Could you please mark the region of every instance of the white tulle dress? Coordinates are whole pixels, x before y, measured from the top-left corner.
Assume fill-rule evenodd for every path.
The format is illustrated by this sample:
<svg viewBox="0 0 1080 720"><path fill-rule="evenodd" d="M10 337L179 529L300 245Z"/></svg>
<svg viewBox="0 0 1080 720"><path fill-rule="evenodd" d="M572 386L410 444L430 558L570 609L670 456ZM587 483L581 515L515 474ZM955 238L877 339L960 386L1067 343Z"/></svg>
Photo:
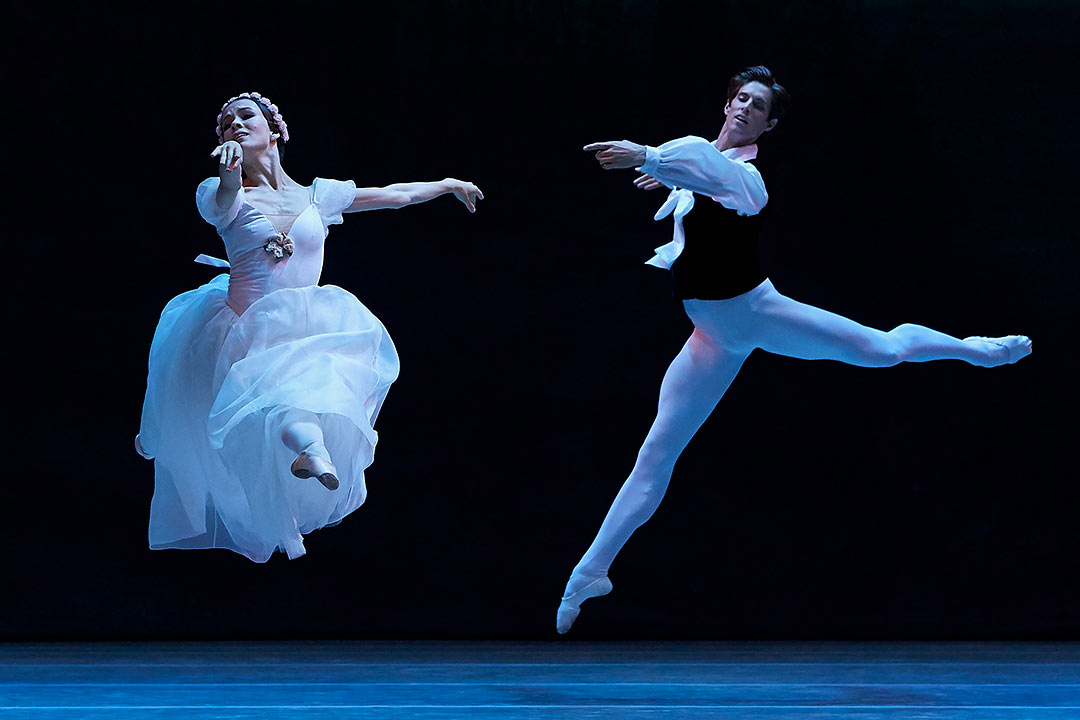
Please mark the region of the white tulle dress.
<svg viewBox="0 0 1080 720"><path fill-rule="evenodd" d="M151 346L147 387L137 445L142 453L155 460L155 489L151 505L149 539L151 548L228 548L263 563L279 548L293 558L304 554L303 534L339 521L366 500L364 470L372 463L377 437L373 425L389 387L399 373L398 355L382 323L350 293L336 286L318 286L328 225L342 223L342 212L354 200L354 183L316 179L311 188L311 202L286 231L294 244L294 255L277 258L263 248L279 230L239 193L234 206L223 212L216 206L217 177L200 184L196 199L200 214L217 229L225 244L231 271L171 300L163 311ZM281 442L282 425L298 412L317 417L341 484L332 492L313 479L298 479L289 470L296 455Z"/></svg>

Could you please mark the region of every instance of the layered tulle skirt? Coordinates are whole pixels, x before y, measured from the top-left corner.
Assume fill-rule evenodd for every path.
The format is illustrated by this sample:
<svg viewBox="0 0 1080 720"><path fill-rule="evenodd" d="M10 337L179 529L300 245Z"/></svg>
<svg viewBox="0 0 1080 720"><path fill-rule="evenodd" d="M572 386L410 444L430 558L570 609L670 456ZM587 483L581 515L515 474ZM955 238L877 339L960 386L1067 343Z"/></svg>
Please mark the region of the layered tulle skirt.
<svg viewBox="0 0 1080 720"><path fill-rule="evenodd" d="M382 323L350 293L333 286L281 289L264 296L239 315L226 303L228 275L220 275L208 284L174 298L164 309L153 339L139 441L145 454L155 459L155 489L151 505L149 536L151 548L228 548L262 563L278 548L295 558L305 553L302 534L338 522L366 499L365 470L372 462L377 439L373 426L389 386L398 377L398 355ZM315 480L294 478L289 468L296 455L282 443L282 430L293 418L317 416L327 449L338 471L340 488L330 492Z"/></svg>

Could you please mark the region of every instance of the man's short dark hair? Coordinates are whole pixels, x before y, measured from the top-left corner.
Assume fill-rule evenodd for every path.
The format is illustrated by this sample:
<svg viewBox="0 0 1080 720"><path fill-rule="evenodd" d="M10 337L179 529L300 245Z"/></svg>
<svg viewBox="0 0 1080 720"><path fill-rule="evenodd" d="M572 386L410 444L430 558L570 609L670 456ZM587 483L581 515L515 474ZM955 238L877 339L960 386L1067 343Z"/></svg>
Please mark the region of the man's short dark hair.
<svg viewBox="0 0 1080 720"><path fill-rule="evenodd" d="M758 65L747 68L733 75L728 85L727 99L729 103L743 85L752 82L759 82L771 90L771 98L769 120L778 120L784 116L790 103L790 96L787 90L776 81L768 67Z"/></svg>

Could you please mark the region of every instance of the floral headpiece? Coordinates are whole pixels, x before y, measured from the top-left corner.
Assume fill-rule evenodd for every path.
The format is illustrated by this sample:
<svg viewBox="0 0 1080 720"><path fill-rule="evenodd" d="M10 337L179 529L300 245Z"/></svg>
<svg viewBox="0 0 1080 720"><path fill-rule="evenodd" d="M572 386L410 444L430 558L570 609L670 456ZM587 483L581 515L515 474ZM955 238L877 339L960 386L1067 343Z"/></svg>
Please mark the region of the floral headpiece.
<svg viewBox="0 0 1080 720"><path fill-rule="evenodd" d="M228 105L240 99L251 99L269 111L274 128L279 134L283 142L288 142L289 138L286 124L281 115L277 106L266 97L257 92L245 92L228 100L222 107L217 117L216 131L219 143L224 142L221 120L224 110Z"/></svg>

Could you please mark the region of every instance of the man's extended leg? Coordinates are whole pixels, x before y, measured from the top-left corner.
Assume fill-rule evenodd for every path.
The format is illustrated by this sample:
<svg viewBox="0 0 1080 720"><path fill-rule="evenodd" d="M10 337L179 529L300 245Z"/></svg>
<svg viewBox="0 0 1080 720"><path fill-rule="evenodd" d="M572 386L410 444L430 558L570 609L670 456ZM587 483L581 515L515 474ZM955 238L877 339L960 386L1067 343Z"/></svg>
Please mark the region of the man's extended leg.
<svg viewBox="0 0 1080 720"><path fill-rule="evenodd" d="M675 462L694 434L707 418L738 372L749 352L727 350L699 329L695 330L668 369L661 386L658 413L638 454L635 466L616 497L595 539L572 573L558 614L557 628L560 633L567 631L579 612L578 607L583 600L611 591L605 575L616 555L635 530L652 516L666 491Z"/></svg>
<svg viewBox="0 0 1080 720"><path fill-rule="evenodd" d="M974 365L991 367L1017 361L1031 352L1031 342L1027 337L1015 335L998 338L969 338L962 340L920 325L902 324L888 332L867 327L842 316L794 300L773 291L761 301L754 314L754 344L769 352L804 359L830 359L866 367L887 367L903 362L922 362L947 359L962 360Z"/></svg>

